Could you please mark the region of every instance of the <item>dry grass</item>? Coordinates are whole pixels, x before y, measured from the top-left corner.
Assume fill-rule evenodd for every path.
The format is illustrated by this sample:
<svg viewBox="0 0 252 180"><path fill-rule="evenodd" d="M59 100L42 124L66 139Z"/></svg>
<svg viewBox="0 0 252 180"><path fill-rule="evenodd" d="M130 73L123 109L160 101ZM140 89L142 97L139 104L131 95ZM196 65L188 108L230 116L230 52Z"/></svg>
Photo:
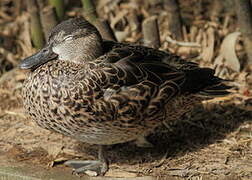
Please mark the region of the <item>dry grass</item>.
<svg viewBox="0 0 252 180"><path fill-rule="evenodd" d="M108 154L111 164L108 176L131 177L149 175L161 177L171 177L179 179L252 179L252 101L251 97L252 91L252 80L251 72L242 71L238 72L232 71L227 64L216 64L218 74L225 78L231 79L235 81L234 93L226 98L215 99L195 108L193 112L176 121L157 129L155 133L147 137L156 147L151 149L138 148L132 143L120 144L109 147ZM0 27L4 37L12 38L10 49L6 44L0 52L1 73L0 82L0 152L7 158L17 162L31 163L35 165L41 163L45 166L51 166L62 167L61 162L68 158L78 158L89 159L95 158L96 152L96 146L81 144L73 140L37 127L25 114L21 104L20 92L25 73L17 69L9 71L8 67L15 67L21 58L30 55L33 51L29 38L27 19L27 13L15 14L16 17L2 15L4 11L0 11L0 23L6 22L5 26ZM133 12L145 18L153 11L158 15L161 33L162 49L171 51L186 57L199 56L195 59L203 66L212 66L219 54L221 43L225 36L236 29L236 22L232 15L224 12L221 23L208 20L207 15L203 13L196 19L197 13L193 13L186 7L193 6L184 2L182 6L183 17L187 19L188 24L183 34L184 42L167 41L168 32L166 30L165 12L159 7L153 8L146 6L140 6ZM111 22L116 32L121 32L120 36L125 35L124 40L133 41L140 41L142 36L141 32L131 32L125 15L132 11L131 5L134 1L119 4L115 3L99 6L99 12L105 12L107 17ZM237 57L242 60L245 58L242 44L239 40L236 46ZM72 15L77 13L69 10L68 14ZM202 46L194 46L196 42ZM12 0L3 0L7 2Z"/></svg>

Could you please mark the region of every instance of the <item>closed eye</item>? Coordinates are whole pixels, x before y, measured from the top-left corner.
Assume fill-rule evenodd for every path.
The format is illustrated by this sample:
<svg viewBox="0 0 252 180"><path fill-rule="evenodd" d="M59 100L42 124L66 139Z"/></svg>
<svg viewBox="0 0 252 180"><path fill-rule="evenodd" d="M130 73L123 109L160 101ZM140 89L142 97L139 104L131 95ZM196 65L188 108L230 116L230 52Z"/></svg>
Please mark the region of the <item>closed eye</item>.
<svg viewBox="0 0 252 180"><path fill-rule="evenodd" d="M67 36L62 40L64 41L68 41L73 39L73 36L71 35Z"/></svg>

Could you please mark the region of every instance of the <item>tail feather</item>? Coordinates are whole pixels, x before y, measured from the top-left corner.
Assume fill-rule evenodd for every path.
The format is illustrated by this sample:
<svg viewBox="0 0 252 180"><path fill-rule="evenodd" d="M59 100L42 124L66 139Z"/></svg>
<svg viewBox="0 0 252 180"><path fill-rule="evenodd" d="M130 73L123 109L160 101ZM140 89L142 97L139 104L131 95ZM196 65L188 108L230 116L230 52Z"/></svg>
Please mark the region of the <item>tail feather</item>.
<svg viewBox="0 0 252 180"><path fill-rule="evenodd" d="M210 97L220 97L225 96L231 93L229 90L233 87L229 85L228 86L229 82L220 78L216 77L215 77L218 81L220 83L217 83L211 86L208 86L204 89L198 93L200 95Z"/></svg>
<svg viewBox="0 0 252 180"><path fill-rule="evenodd" d="M214 97L226 96L230 93L229 90L233 87L229 85L228 85L230 81L224 80L218 77L214 76L215 71L213 69L207 68L195 68L197 69L187 70L185 71L186 75L186 80L181 89L186 93L191 93L196 94L201 96Z"/></svg>

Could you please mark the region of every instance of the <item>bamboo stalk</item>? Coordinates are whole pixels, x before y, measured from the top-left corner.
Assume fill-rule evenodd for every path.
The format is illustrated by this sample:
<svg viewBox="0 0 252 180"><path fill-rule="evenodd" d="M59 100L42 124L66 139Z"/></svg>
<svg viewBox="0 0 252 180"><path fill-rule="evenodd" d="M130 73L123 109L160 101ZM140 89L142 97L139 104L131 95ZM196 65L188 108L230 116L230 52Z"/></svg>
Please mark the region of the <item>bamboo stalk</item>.
<svg viewBox="0 0 252 180"><path fill-rule="evenodd" d="M116 41L117 41L117 40L112 29L111 28L108 21L106 20L97 20L95 24L95 25L101 34L102 38L107 40Z"/></svg>
<svg viewBox="0 0 252 180"><path fill-rule="evenodd" d="M235 1L237 17L238 17L238 23L240 27L240 30L243 36L246 53L248 58L247 62L250 67L251 71L252 69L252 6L250 0L233 0Z"/></svg>
<svg viewBox="0 0 252 180"><path fill-rule="evenodd" d="M43 0L36 0L37 6L39 10L43 9L45 6L45 1Z"/></svg>
<svg viewBox="0 0 252 180"><path fill-rule="evenodd" d="M159 48L160 46L160 38L158 25L157 21L157 17L156 16L152 16L146 19L145 19L142 25L144 40L144 45L155 48Z"/></svg>
<svg viewBox="0 0 252 180"><path fill-rule="evenodd" d="M167 18L168 24L168 28L172 35L178 40L182 40L182 28L181 17L178 2L177 0L164 0L164 6L166 10L168 15Z"/></svg>
<svg viewBox="0 0 252 180"><path fill-rule="evenodd" d="M56 9L56 13L59 20L62 20L64 17L65 10L64 7L64 0L49 0L49 4L55 8Z"/></svg>
<svg viewBox="0 0 252 180"><path fill-rule="evenodd" d="M98 17L95 6L92 0L83 0L81 1L82 3L84 12L83 13L84 17L91 23L95 25L101 34L102 36L102 38L109 40L116 41L116 38L107 20L102 20L98 19Z"/></svg>
<svg viewBox="0 0 252 180"><path fill-rule="evenodd" d="M47 6L43 8L40 12L42 13L40 13L41 25L42 23L43 31L47 42L49 34L52 28L57 25L58 21L57 22L57 17L55 9L53 6Z"/></svg>
<svg viewBox="0 0 252 180"><path fill-rule="evenodd" d="M35 0L26 0L27 5L27 9L30 15L30 26L31 36L33 44L36 49L41 49L43 47L44 43L44 38L41 24L40 19L38 12L38 8Z"/></svg>
<svg viewBox="0 0 252 180"><path fill-rule="evenodd" d="M98 16L97 15L95 7L92 0L84 0L80 1L82 2L84 13L84 17L89 21L92 23L95 23L97 19Z"/></svg>

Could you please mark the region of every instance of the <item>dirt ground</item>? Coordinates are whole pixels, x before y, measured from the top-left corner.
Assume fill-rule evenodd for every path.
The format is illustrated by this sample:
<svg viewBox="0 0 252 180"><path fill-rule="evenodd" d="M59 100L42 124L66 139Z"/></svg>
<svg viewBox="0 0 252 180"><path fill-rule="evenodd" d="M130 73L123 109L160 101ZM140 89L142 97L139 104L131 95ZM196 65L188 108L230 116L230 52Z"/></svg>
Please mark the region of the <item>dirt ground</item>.
<svg viewBox="0 0 252 180"><path fill-rule="evenodd" d="M180 179L231 179L252 179L252 114L249 108L243 104L235 105L231 102L225 102L229 98L215 102L205 102L204 105L196 107L192 113L185 115L182 119L157 129L155 133L147 137L155 146L149 149L143 148L138 148L132 143L120 144L108 147L107 155L110 161L110 169L106 176L119 177L130 177L145 176L149 175L162 178L169 177ZM71 174L71 169L65 167L62 164L65 160L74 158L89 159L95 159L97 147L93 145L81 144L69 138L40 128L27 117L23 110L20 95L21 82L14 80L24 76L24 72L17 70L13 70L10 76L2 84L0 88L0 143L1 155L13 162L20 162L35 166L41 165L51 171L55 168L63 168Z"/></svg>
<svg viewBox="0 0 252 180"><path fill-rule="evenodd" d="M197 6L198 0L180 1L181 15L184 23L181 41L167 39L172 35L168 31L168 18L167 9L163 9L159 6L152 6L143 4L143 0L134 0L114 1L106 0L97 5L97 11L103 18L108 19L117 38L123 41L142 43L143 36L140 28L132 29L128 20L132 14L136 15L141 21L153 14L157 16L159 24L161 43L161 49L170 51L187 58L191 57L202 66L215 68L217 75L225 79L233 80L234 84L233 93L227 97L213 99L198 106L190 113L185 115L176 121L165 124L147 138L154 144L154 148L137 148L133 142L107 147L107 155L110 161L110 168L106 176L115 177L137 177L152 176L161 179L185 179L189 180L214 179L241 179L245 180L252 179L252 73L246 70L245 66L246 56L241 37L237 36L237 21L233 13L234 8L226 7L229 11L218 14L210 12L212 0L204 0L203 7ZM30 39L28 13L14 8L21 8L19 0L16 7L12 0L1 0L0 6L8 10L0 9L0 25L0 41L0 71L0 162L22 163L32 167L39 166L50 172L59 169L71 173L71 169L62 165L66 159L96 159L97 147L93 145L83 144L64 136L39 128L24 112L20 95L22 85L27 73L16 68L22 58L26 57L34 52ZM82 11L80 6L67 9L67 17L75 16ZM225 51L233 51L231 59L226 56ZM236 65L232 64L231 60L236 60Z"/></svg>

